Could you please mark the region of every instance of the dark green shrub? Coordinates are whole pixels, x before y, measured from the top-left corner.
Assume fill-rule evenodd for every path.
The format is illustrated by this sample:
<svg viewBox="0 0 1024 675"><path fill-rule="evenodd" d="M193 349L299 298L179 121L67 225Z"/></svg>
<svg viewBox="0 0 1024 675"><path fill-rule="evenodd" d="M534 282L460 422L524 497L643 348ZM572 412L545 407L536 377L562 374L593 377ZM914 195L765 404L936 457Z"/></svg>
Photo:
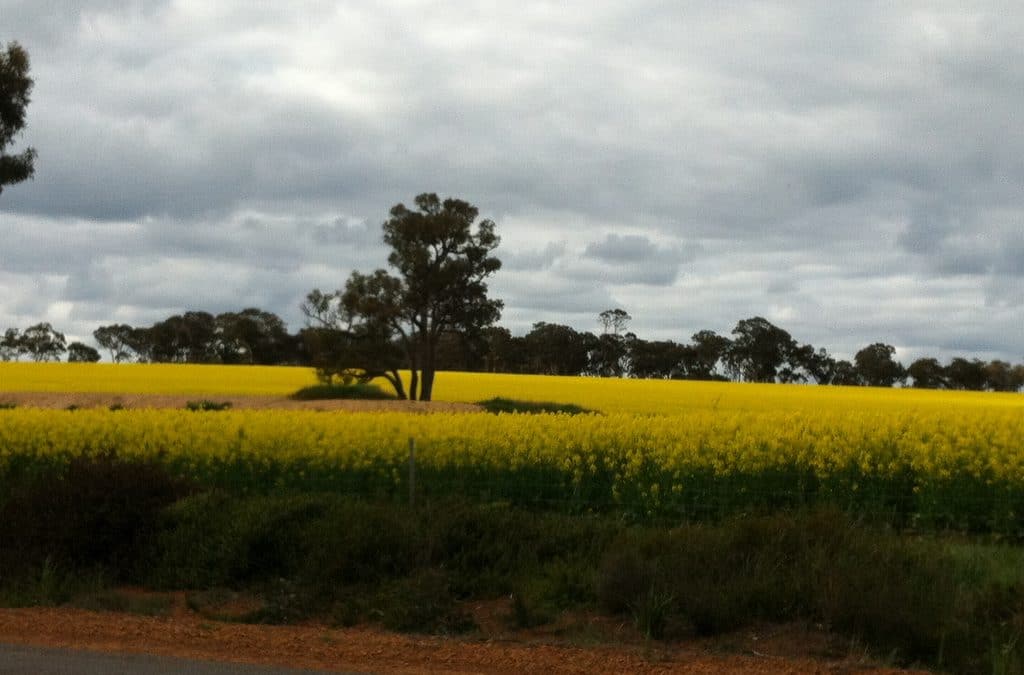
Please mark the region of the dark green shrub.
<svg viewBox="0 0 1024 675"><path fill-rule="evenodd" d="M205 588L233 586L294 574L303 566L308 545L304 542L306 524L322 517L330 502L327 498L308 495L240 498L221 492L199 494L182 500L165 511L161 523L161 532L149 552L145 581L159 588Z"/></svg>
<svg viewBox="0 0 1024 675"><path fill-rule="evenodd" d="M174 476L157 460L120 459L113 451L99 455L74 457L64 467L45 472L15 488L0 509L0 566L7 571L40 566L46 559L59 568L84 569L99 567L107 570L118 579L126 578L151 538L156 534L161 510L192 490L188 483Z"/></svg>
<svg viewBox="0 0 1024 675"><path fill-rule="evenodd" d="M675 621L688 623L697 634L718 634L758 620L813 620L858 637L904 660L937 659L953 620L956 589L949 560L933 548L901 539L893 534L861 527L839 512L737 518L714 526L686 526L674 530L640 529L624 531L609 548L600 567L598 590L602 604L612 612L633 614L640 628L654 636Z"/></svg>
<svg viewBox="0 0 1024 675"><path fill-rule="evenodd" d="M595 586L595 572L593 558L574 555L567 558L557 558L535 568L524 570L516 585L516 590L512 593L513 607L512 619L518 627L527 628L552 622L563 610L575 607L591 605L597 597Z"/></svg>
<svg viewBox="0 0 1024 675"><path fill-rule="evenodd" d="M369 383L355 383L351 384L325 384L306 387L292 394L292 398L300 400L360 399L369 400L392 400L397 398L394 394L382 390L376 385Z"/></svg>
<svg viewBox="0 0 1024 675"><path fill-rule="evenodd" d="M321 520L307 523L302 535L307 545L304 566L299 575L305 585L313 587L326 597L333 597L334 590L340 586L374 583L407 575L420 566L425 558L422 530L414 514L403 507L388 504L378 505L346 500L337 500L331 504Z"/></svg>
<svg viewBox="0 0 1024 675"><path fill-rule="evenodd" d="M546 563L555 559L579 556L595 559L599 557L615 526L614 521L514 509L506 504L474 504L466 502L449 501L431 506L421 512L427 536L427 550L431 564L442 565L453 572L452 583L459 596L507 594L514 591L524 571L533 572Z"/></svg>
<svg viewBox="0 0 1024 675"><path fill-rule="evenodd" d="M209 400L200 400L198 401L188 401L186 404L186 409L192 411L221 411L230 409L232 405L230 401L217 402Z"/></svg>
<svg viewBox="0 0 1024 675"><path fill-rule="evenodd" d="M596 411L579 406L575 404L567 403L544 402L519 400L498 397L477 403L486 411L492 413L525 413L529 414L556 413L574 415L596 413Z"/></svg>
<svg viewBox="0 0 1024 675"><path fill-rule="evenodd" d="M447 575L437 569L424 569L410 576L399 579L386 585L379 595L375 611L385 628L405 632L417 632L441 634L452 634L465 632L475 627L472 618L458 608Z"/></svg>

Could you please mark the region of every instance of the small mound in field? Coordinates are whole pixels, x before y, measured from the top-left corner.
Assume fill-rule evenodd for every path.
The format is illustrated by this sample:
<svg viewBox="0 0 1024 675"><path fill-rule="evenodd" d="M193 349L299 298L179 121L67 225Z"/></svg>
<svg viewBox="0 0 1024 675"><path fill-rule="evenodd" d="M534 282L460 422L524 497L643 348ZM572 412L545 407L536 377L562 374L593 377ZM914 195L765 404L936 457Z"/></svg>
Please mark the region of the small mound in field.
<svg viewBox="0 0 1024 675"><path fill-rule="evenodd" d="M393 394L384 391L375 385L367 383L359 383L348 385L317 385L303 388L292 394L291 398L298 400L319 400L342 399L371 400L397 400Z"/></svg>
<svg viewBox="0 0 1024 675"><path fill-rule="evenodd" d="M557 413L573 415L584 414L598 414L599 411L586 408L575 404L538 401L526 401L498 397L477 403L486 411L492 413L523 413L530 414Z"/></svg>

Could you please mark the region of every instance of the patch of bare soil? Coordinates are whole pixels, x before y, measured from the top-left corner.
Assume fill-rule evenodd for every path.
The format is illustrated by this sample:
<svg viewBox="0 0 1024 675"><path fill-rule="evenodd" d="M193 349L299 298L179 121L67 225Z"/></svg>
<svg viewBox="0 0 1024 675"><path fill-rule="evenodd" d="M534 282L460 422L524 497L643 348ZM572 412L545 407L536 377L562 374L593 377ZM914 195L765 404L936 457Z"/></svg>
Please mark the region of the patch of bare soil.
<svg viewBox="0 0 1024 675"><path fill-rule="evenodd" d="M192 610L185 593L173 593L171 611L160 617L67 608L0 609L0 642L121 653L142 653L229 662L380 673L626 673L901 673L911 672L879 667L817 628L791 625L758 627L720 638L679 643L648 643L639 638L630 626L602 617L571 617L543 630L524 631L510 630L504 617L511 608L499 602L467 606L481 627L477 633L462 637L411 636L390 633L371 627L335 628L323 625L277 626L249 625L212 620Z"/></svg>
<svg viewBox="0 0 1024 675"><path fill-rule="evenodd" d="M482 412L481 407L470 403L385 400L325 400L301 401L281 396L159 395L153 394L21 392L1 392L0 404L12 403L18 406L57 409L66 409L70 407L91 408L118 406L128 409L149 408L185 408L189 402L207 400L219 403L228 402L233 409L282 409L359 412L364 411L390 411L423 413L446 412Z"/></svg>

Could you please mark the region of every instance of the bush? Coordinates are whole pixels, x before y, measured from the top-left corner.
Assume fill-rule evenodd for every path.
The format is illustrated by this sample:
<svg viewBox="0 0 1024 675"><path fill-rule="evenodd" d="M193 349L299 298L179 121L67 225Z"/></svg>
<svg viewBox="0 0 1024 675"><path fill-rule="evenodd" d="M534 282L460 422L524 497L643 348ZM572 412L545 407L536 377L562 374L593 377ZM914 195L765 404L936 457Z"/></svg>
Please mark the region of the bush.
<svg viewBox="0 0 1024 675"><path fill-rule="evenodd" d="M158 528L160 512L192 489L188 483L173 476L156 460L120 459L113 451L95 456L84 455L72 458L65 467L44 472L14 489L0 509L0 564L4 570L23 570L48 564L60 568L80 569L104 568L119 580L127 577Z"/></svg>
<svg viewBox="0 0 1024 675"><path fill-rule="evenodd" d="M188 401L186 404L186 409L192 411L221 411L230 409L232 404L229 401L219 402L208 400L201 400L199 401Z"/></svg>
<svg viewBox="0 0 1024 675"><path fill-rule="evenodd" d="M407 577L402 578L385 586L378 597L376 612L386 628L404 632L423 632L439 634L451 634L465 632L475 627L472 618L457 607L448 578L442 571L434 569L425 569Z"/></svg>
<svg viewBox="0 0 1024 675"><path fill-rule="evenodd" d="M955 614L956 586L949 559L933 548L855 524L839 512L825 511L809 514L784 514L731 520L715 526L688 526L672 530L641 529L624 531L610 547L601 564L598 588L603 606L616 613L631 612L642 630L655 637L674 621L689 625L697 634L718 634L758 620L810 620L824 623L847 634L858 636L906 660L938 658Z"/></svg>
<svg viewBox="0 0 1024 675"><path fill-rule="evenodd" d="M956 672L1018 672L1024 659L1024 553L1015 548L921 540L862 525L839 511L790 512L675 527L630 525L611 515L572 516L461 501L425 502L417 510L398 503L362 501L333 494L237 496L226 493L193 494L164 509L175 492L159 488L167 474L103 457L77 459L67 471L39 477L14 493L0 512L3 591L16 602L61 602L101 565L116 580L140 570L133 579L162 588L241 590L262 601L237 621L292 622L312 615L329 616L344 624L374 619L393 629L453 633L471 626L459 607L463 600L512 596L513 621L524 627L550 622L566 609L597 604L614 614L630 617L640 631L652 639L719 633L762 621L818 622L901 662L919 660ZM6 572L17 563L24 572L18 586Z"/></svg>
<svg viewBox="0 0 1024 675"><path fill-rule="evenodd" d="M534 512L510 507L506 504L477 504L455 501L449 501L434 505L423 513L423 524L427 528L429 559L432 565L441 565L452 571L454 587L460 596L507 594L516 590L524 574L536 574L540 567L554 560L579 556L591 559L599 558L617 525L613 520Z"/></svg>
<svg viewBox="0 0 1024 675"><path fill-rule="evenodd" d="M298 400L320 400L343 399L372 400L396 400L396 395L384 391L375 385L368 383L356 383L352 384L325 384L306 387L292 394L292 398Z"/></svg>
<svg viewBox="0 0 1024 675"><path fill-rule="evenodd" d="M598 412L572 403L565 403L526 401L497 397L477 403L486 411L492 413L522 413L531 414L556 413L572 415L585 414L592 414Z"/></svg>
<svg viewBox="0 0 1024 675"><path fill-rule="evenodd" d="M302 562L305 549L298 528L319 517L326 508L321 497L305 496L238 498L219 491L194 495L178 502L164 512L161 522L161 531L150 551L145 582L160 588L208 588L240 585L296 573Z"/></svg>

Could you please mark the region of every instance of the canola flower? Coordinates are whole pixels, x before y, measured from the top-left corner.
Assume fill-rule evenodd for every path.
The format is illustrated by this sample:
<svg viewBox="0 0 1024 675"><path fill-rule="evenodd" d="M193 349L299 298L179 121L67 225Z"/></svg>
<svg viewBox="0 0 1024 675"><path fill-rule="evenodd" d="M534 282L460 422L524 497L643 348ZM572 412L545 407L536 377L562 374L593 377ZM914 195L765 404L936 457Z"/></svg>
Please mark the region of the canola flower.
<svg viewBox="0 0 1024 675"><path fill-rule="evenodd" d="M114 450L124 457L156 458L202 485L226 487L240 492L284 489L326 490L391 497L405 494L409 438L417 444L417 485L430 496L455 494L559 506L566 509L615 508L646 515L699 516L824 501L891 516L905 522L1022 533L1024 526L1024 417L1017 408L997 405L987 409L923 406L895 410L822 408L742 410L699 409L671 414L542 415L451 413L328 413L288 410L193 412L181 410L89 410L61 411L21 408L0 411L0 480L11 480L35 466L65 463L71 456Z"/></svg>

